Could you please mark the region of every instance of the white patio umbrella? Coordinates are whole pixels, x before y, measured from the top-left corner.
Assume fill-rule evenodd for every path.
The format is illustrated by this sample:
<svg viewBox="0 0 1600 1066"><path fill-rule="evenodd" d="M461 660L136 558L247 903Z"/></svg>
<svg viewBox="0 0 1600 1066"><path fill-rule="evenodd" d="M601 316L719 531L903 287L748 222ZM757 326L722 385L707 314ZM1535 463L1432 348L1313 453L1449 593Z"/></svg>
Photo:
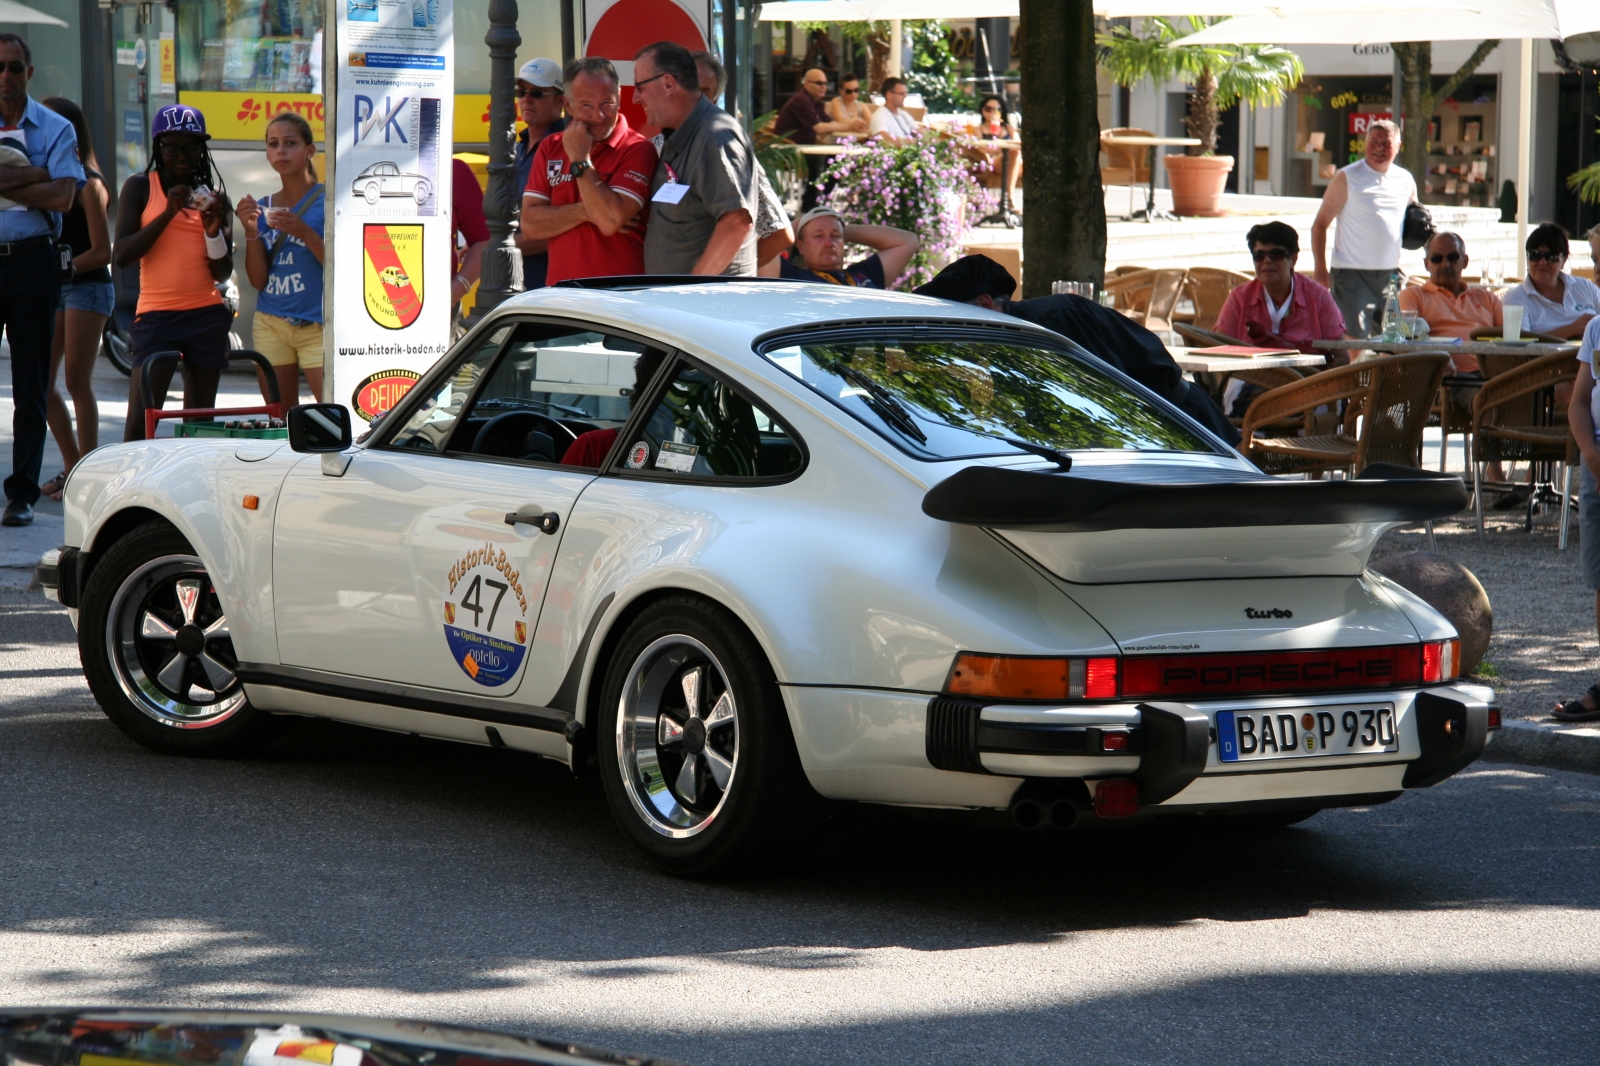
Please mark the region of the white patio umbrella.
<svg viewBox="0 0 1600 1066"><path fill-rule="evenodd" d="M1475 11L1456 12L1445 19L1413 11L1397 10L1364 12L1359 20L1324 12L1234 17L1181 39L1183 44L1219 43L1362 44L1373 42L1511 39L1521 40L1517 182L1518 214L1518 272L1525 275L1525 246L1527 229L1531 144L1533 41L1537 39L1561 39L1600 30L1600 0L1469 0Z"/></svg>
<svg viewBox="0 0 1600 1066"><path fill-rule="evenodd" d="M784 0L760 5L760 21L816 21L822 22L1009 17L1019 14L1018 0ZM1207 16L1270 15L1279 12L1292 13L1415 10L1460 12L1474 10L1479 0L1276 0L1095 0L1094 13L1109 18L1134 17L1171 13L1172 8L1183 7L1182 15Z"/></svg>
<svg viewBox="0 0 1600 1066"><path fill-rule="evenodd" d="M0 0L0 24L34 24L68 27L67 22L12 0Z"/></svg>

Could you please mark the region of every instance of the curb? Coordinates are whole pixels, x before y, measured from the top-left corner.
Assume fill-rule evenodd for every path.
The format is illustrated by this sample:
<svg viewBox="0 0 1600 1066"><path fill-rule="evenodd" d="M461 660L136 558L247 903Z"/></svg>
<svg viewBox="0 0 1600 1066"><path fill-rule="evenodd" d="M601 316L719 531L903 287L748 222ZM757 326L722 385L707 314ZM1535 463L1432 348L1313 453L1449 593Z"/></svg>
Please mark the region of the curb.
<svg viewBox="0 0 1600 1066"><path fill-rule="evenodd" d="M1539 722L1517 719L1507 719L1493 737L1482 758L1488 761L1503 761L1600 774L1600 728L1590 724L1571 724Z"/></svg>

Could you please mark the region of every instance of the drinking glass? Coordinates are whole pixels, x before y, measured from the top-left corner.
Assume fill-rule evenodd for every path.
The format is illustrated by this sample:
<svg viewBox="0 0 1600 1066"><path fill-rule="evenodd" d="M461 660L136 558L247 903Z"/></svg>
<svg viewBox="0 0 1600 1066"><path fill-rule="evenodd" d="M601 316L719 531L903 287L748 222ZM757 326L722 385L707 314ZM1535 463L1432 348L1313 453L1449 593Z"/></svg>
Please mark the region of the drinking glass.
<svg viewBox="0 0 1600 1066"><path fill-rule="evenodd" d="M1095 296L1095 285L1091 282L1067 281L1054 281L1052 285L1052 294L1057 295L1067 294L1080 296L1093 300Z"/></svg>
<svg viewBox="0 0 1600 1066"><path fill-rule="evenodd" d="M1492 288L1498 288L1504 284L1505 272L1504 264L1497 259L1492 259L1487 264L1484 274L1486 284Z"/></svg>

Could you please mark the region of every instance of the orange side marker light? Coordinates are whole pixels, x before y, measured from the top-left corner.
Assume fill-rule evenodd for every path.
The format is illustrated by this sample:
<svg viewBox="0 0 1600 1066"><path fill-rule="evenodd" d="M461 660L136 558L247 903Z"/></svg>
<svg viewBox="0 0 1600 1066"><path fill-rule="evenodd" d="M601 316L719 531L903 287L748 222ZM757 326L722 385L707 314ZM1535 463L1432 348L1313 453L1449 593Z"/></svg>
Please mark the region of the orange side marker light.
<svg viewBox="0 0 1600 1066"><path fill-rule="evenodd" d="M243 497L242 506L245 510L249 510L253 511L259 509L259 500L258 496L252 495L247 495Z"/></svg>

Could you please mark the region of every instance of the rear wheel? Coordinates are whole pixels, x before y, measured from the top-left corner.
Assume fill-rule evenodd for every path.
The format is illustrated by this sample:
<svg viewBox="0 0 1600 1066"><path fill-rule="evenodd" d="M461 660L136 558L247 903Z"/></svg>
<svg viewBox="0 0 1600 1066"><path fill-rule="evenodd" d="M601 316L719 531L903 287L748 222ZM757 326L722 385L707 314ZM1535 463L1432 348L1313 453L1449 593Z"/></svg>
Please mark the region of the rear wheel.
<svg viewBox="0 0 1600 1066"><path fill-rule="evenodd" d="M653 863L670 872L692 876L730 875L754 870L793 842L794 815L813 795L801 771L776 683L762 651L728 612L704 601L683 596L651 605L626 628L608 665L596 727L602 780L613 816Z"/></svg>
<svg viewBox="0 0 1600 1066"><path fill-rule="evenodd" d="M228 756L275 737L291 721L258 710L249 705L239 679L228 620L204 565L185 539L169 526L159 522L143 525L115 544L92 571L82 598L79 631L80 655L90 687L103 711L127 736L145 746L167 754Z"/></svg>

